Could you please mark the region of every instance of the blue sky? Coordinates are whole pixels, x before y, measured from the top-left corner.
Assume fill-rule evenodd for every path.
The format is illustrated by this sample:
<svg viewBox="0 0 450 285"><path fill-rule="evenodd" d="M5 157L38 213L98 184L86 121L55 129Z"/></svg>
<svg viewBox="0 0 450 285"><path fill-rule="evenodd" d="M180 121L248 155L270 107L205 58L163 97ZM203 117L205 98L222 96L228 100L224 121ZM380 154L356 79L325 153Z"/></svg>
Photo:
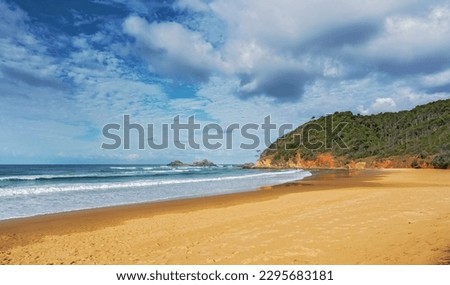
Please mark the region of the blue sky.
<svg viewBox="0 0 450 285"><path fill-rule="evenodd" d="M121 123L123 114L129 114L133 122L158 125L173 123L173 117L179 115L182 122L193 114L200 124L216 123L224 127L234 123L263 123L265 116L270 115L274 123L299 125L312 117L345 110L365 114L402 110L439 99L450 98L450 1L383 0L375 1L318 1L210 0L149 1L131 0L55 1L43 0L10 1L0 0L0 163L165 163L174 159L189 161L205 158L221 163L255 161L256 150L242 150L237 146L246 139L234 135L234 149L198 149L137 150L135 142L130 150L102 150L102 127L109 123Z"/></svg>

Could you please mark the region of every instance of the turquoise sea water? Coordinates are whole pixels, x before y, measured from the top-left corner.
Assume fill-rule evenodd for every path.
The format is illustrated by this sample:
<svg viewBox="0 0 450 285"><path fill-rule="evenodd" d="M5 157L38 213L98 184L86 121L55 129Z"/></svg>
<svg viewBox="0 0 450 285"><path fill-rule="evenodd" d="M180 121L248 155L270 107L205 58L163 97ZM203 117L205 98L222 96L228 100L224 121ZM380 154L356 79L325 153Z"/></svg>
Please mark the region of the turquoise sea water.
<svg viewBox="0 0 450 285"><path fill-rule="evenodd" d="M0 165L0 220L5 219L30 216L117 205L215 195L254 190L261 186L278 184L301 179L312 174L307 171L299 170L247 170L231 165L221 165L217 167L181 167L173 168L161 165Z"/></svg>

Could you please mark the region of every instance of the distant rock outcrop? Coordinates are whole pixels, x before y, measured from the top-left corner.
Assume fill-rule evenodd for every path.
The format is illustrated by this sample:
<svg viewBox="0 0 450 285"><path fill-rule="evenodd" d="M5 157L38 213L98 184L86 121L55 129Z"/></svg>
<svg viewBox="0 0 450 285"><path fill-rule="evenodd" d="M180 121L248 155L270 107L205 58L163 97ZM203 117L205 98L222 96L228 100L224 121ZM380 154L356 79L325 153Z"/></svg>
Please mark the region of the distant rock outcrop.
<svg viewBox="0 0 450 285"><path fill-rule="evenodd" d="M172 167L188 166L190 165L188 164L186 164L179 160L174 160L176 161L173 161L166 165Z"/></svg>
<svg viewBox="0 0 450 285"><path fill-rule="evenodd" d="M213 166L217 166L217 165L210 161L206 159L202 159L204 160L198 161L193 162L192 166L209 167Z"/></svg>
<svg viewBox="0 0 450 285"><path fill-rule="evenodd" d="M196 161L191 164L187 164L182 162L183 161L177 160L173 161L168 164L167 165L167 166L174 167L190 166L203 167L210 167L217 166L217 165L210 161L206 159L200 161Z"/></svg>
<svg viewBox="0 0 450 285"><path fill-rule="evenodd" d="M255 164L253 163L245 163L239 166L242 168L245 169L251 169L255 168Z"/></svg>

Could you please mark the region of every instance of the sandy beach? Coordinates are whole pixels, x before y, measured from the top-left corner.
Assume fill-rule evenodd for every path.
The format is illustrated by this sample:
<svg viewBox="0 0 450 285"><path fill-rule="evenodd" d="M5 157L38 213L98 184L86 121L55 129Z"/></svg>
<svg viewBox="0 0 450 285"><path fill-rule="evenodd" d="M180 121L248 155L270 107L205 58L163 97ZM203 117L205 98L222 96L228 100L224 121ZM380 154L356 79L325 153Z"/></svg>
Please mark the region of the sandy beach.
<svg viewBox="0 0 450 285"><path fill-rule="evenodd" d="M151 204L142 204L91 210L4 221L0 222L0 264L7 264L448 264L450 260L450 185L449 172L444 170L412 169L395 169L391 170L368 170L352 175L337 175L331 172L298 182L280 186L265 188L257 191L212 197Z"/></svg>

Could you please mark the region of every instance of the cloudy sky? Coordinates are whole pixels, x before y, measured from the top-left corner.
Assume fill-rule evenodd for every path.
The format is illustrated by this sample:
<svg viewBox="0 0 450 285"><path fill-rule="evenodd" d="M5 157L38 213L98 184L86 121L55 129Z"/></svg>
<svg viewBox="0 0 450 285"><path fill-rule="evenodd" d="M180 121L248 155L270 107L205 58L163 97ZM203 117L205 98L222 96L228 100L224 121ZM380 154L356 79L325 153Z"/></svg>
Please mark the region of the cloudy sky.
<svg viewBox="0 0 450 285"><path fill-rule="evenodd" d="M213 0L145 1L141 0L11 1L0 0L0 163L164 163L177 158L187 161L208 158L219 163L254 161L257 150L239 150L239 144L247 140L236 133L233 139L233 149L222 148L212 151L204 148L180 150L171 147L167 150L137 149L137 142L132 143L132 149L103 150L101 144L108 141L102 135L102 127L109 123L122 123L124 114L129 114L132 122L155 125L155 138L162 123L170 124L177 114L183 124L192 114L200 125L215 123L225 128L231 124L262 123L269 114L273 123L299 125L312 117L345 110L365 114L402 110L439 99L450 98L450 1L384 0L373 1L365 0L282 0L276 1L254 0Z"/></svg>

